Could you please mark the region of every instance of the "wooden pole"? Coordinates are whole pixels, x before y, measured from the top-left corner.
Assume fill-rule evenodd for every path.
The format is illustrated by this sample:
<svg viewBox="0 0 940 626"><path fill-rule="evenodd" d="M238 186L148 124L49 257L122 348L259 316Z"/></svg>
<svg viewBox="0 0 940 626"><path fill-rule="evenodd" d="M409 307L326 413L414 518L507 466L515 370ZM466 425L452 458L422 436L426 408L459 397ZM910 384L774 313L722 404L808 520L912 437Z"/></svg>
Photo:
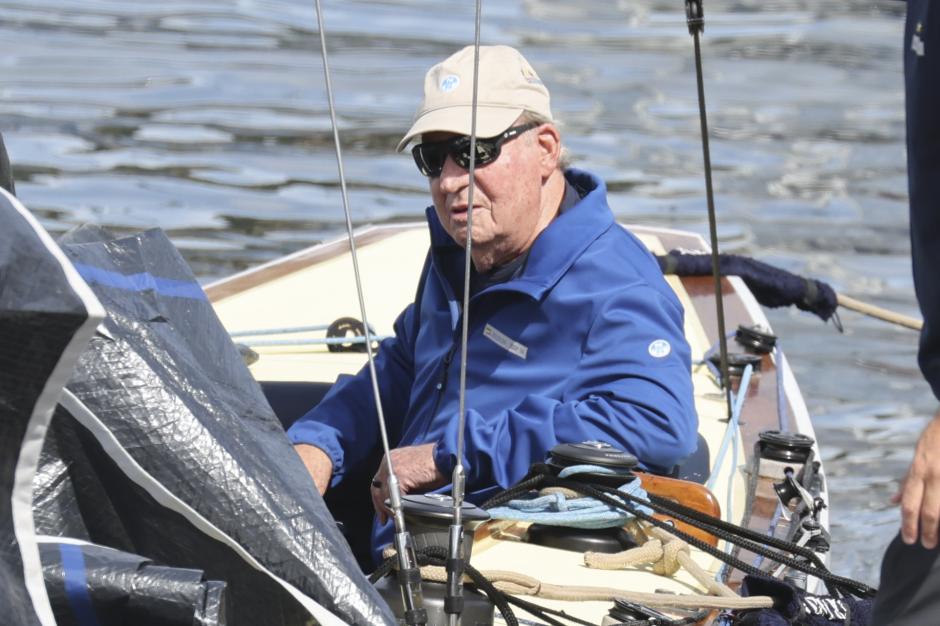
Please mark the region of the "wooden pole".
<svg viewBox="0 0 940 626"><path fill-rule="evenodd" d="M837 301L840 306L863 314L874 318L918 331L922 330L923 322L915 318L897 313L841 294L837 293Z"/></svg>

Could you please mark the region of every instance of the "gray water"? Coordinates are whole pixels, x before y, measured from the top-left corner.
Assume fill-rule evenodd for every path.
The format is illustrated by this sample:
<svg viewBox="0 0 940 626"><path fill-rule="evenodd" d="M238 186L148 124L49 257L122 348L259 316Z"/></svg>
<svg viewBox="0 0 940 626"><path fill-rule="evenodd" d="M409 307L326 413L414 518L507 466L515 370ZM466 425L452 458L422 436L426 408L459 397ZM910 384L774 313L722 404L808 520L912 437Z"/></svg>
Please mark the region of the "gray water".
<svg viewBox="0 0 940 626"><path fill-rule="evenodd" d="M309 0L167 0L158 3L109 0L0 0L0 120L22 199L54 235L87 221L124 233L158 225L166 230L204 282L340 234L343 223L313 3ZM705 73L722 248L826 280L843 293L916 316L909 265L901 60L903 3L891 1L714 0L706 2ZM692 48L680 0L489 1L484 5L483 42L520 46L553 92L553 108L577 164L607 178L614 210L621 220L707 232ZM898 512L888 502L908 464L917 434L936 404L916 370L916 334L844 311L844 335L806 313L773 310L769 315L794 366L815 422L831 481L835 570L876 583L881 552L897 529ZM473 39L473 3L423 0L323 1L352 209L358 223L418 219L427 203L426 185L408 156L393 153L416 105L425 68Z"/></svg>

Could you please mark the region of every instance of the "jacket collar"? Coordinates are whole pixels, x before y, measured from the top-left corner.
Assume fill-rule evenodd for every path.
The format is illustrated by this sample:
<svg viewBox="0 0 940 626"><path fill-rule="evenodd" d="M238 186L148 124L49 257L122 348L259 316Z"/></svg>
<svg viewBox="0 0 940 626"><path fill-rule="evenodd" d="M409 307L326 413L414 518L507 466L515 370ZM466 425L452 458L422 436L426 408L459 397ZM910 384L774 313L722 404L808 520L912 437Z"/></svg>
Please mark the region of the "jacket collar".
<svg viewBox="0 0 940 626"><path fill-rule="evenodd" d="M567 271L589 245L614 224L613 215L607 203L606 186L602 180L587 172L571 168L565 171L566 180L583 194L581 201L556 217L538 236L532 246L527 264L521 275L507 282L492 286L484 291L510 290L524 293L535 299L540 299ZM429 226L433 256L439 269L445 272L450 268L459 267L462 273L464 252L444 230L432 205L425 210ZM456 254L460 259L460 263L441 262L445 259L453 259Z"/></svg>

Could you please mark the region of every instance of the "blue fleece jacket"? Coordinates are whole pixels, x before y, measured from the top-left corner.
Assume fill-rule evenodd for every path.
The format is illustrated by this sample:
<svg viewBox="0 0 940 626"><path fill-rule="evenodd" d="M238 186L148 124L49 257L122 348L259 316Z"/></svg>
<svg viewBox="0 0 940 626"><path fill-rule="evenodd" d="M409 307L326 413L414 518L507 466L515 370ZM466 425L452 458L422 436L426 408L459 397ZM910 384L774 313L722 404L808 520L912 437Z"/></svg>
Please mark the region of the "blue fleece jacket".
<svg viewBox="0 0 940 626"><path fill-rule="evenodd" d="M517 481L557 443L601 439L634 453L647 469L664 472L695 450L697 426L690 371L690 350L683 333L683 310L652 256L636 238L614 222L603 182L587 173L569 169L567 181L583 192L581 201L559 215L535 240L523 270L509 281L484 287L470 301L464 465L467 473L467 499L477 503ZM395 322L395 337L383 342L375 360L391 446L396 447L435 442L435 462L444 476L450 476L456 460L463 250L447 235L431 206L427 212L432 244L414 304L408 306ZM334 462L333 486L380 445L368 367L356 376L336 384L323 401L288 430L292 442L320 446Z"/></svg>

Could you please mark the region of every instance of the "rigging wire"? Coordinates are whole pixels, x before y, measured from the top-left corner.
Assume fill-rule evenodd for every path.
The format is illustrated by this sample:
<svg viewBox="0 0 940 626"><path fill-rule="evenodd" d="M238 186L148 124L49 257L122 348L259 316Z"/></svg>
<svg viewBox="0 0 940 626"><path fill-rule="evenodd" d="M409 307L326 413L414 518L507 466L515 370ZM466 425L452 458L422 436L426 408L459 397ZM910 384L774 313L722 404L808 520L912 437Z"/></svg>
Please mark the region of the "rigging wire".
<svg viewBox="0 0 940 626"><path fill-rule="evenodd" d="M706 113L701 49L700 44L700 33L704 32L704 18L702 0L686 0L686 9L688 29L693 39L697 82L701 132L704 162L712 266L717 314L720 354L721 384L725 391L727 410L727 418L731 421L732 413L731 381L728 371L728 353L723 301L721 287L720 263L710 157L709 138Z"/></svg>
<svg viewBox="0 0 940 626"><path fill-rule="evenodd" d="M474 40L474 58L472 86L469 176L467 223L462 307L461 350L459 385L459 399L456 461L452 476L452 490L453 512L452 523L449 529L449 557L447 563L447 596L445 600L445 608L450 626L457 626L463 606L462 587L463 572L462 549L463 536L462 513L466 478L463 463L464 438L466 407L466 380L471 268L472 258L472 235L474 204L476 153L480 41L482 6L482 0L476 0Z"/></svg>
<svg viewBox="0 0 940 626"><path fill-rule="evenodd" d="M318 26L329 111L334 142L342 201L361 317L364 329L366 351L383 448L388 469L387 483L395 530L394 540L399 562L399 569L403 574L400 578L406 622L410 624L426 624L427 614L423 606L420 578L413 544L405 526L399 482L393 468L388 437L373 354L371 328L368 322L347 191L338 127L336 117L327 49L323 16L320 0L315 0Z"/></svg>

